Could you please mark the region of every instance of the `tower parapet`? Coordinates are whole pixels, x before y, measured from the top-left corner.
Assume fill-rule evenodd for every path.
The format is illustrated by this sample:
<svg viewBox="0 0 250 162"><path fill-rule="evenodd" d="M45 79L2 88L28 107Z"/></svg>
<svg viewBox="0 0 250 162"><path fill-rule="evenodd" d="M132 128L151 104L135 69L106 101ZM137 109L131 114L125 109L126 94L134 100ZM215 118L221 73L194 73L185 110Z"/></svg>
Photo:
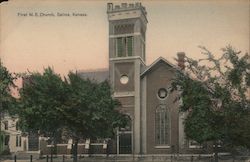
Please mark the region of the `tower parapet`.
<svg viewBox="0 0 250 162"><path fill-rule="evenodd" d="M147 19L146 17L147 13L145 7L140 4L142 3L138 3L139 2L135 3L122 3L118 5L119 4L108 3L107 5L107 9L108 19L111 20L118 20L132 18L136 18L141 17L142 21L145 21L143 22L147 23Z"/></svg>
<svg viewBox="0 0 250 162"><path fill-rule="evenodd" d="M107 11L108 13L113 12L125 11L137 9L141 9L146 16L147 13L145 7L141 5L142 4L138 2L136 3L122 3L119 5L115 5L112 3L108 3L107 6Z"/></svg>

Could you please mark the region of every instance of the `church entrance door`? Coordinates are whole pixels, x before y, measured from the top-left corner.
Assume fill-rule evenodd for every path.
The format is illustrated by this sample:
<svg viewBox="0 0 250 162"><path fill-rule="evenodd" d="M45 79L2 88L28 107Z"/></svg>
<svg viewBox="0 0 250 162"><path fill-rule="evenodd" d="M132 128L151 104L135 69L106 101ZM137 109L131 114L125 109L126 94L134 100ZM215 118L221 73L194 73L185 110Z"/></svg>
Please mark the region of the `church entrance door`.
<svg viewBox="0 0 250 162"><path fill-rule="evenodd" d="M119 131L118 134L118 146L119 150L117 150L118 152L118 154L132 154L132 131Z"/></svg>

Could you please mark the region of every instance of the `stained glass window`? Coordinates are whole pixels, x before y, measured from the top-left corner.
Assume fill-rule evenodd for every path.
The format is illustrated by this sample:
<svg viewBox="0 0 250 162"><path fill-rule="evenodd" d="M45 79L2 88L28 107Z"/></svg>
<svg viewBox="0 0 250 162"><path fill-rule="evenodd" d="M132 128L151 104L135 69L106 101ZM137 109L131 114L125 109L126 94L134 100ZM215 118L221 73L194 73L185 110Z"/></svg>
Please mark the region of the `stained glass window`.
<svg viewBox="0 0 250 162"><path fill-rule="evenodd" d="M157 107L155 115L155 135L156 145L169 145L170 131L169 127L170 125L169 111L166 107L166 105L159 105L161 106Z"/></svg>

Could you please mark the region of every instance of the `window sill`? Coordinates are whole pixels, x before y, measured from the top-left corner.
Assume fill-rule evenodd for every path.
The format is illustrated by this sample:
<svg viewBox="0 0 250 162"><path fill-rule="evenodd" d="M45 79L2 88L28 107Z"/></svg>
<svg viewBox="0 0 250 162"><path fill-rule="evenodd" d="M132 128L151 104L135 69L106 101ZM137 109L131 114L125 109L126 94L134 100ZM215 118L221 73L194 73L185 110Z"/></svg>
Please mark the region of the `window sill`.
<svg viewBox="0 0 250 162"><path fill-rule="evenodd" d="M156 149L163 149L170 148L170 146L168 145L163 145L161 146L155 146Z"/></svg>

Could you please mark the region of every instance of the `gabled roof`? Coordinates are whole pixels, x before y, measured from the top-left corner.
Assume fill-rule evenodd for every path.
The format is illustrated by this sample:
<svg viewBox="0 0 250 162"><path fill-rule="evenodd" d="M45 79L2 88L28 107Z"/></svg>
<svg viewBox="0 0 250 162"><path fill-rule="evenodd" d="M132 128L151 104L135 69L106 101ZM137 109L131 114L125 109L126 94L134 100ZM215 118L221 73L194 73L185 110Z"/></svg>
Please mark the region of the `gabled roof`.
<svg viewBox="0 0 250 162"><path fill-rule="evenodd" d="M180 70L181 69L177 66L169 62L169 61L162 57L160 57L157 59L149 66L141 73L141 77L143 77L149 72L158 64L162 62L167 65L171 67L176 70Z"/></svg>

